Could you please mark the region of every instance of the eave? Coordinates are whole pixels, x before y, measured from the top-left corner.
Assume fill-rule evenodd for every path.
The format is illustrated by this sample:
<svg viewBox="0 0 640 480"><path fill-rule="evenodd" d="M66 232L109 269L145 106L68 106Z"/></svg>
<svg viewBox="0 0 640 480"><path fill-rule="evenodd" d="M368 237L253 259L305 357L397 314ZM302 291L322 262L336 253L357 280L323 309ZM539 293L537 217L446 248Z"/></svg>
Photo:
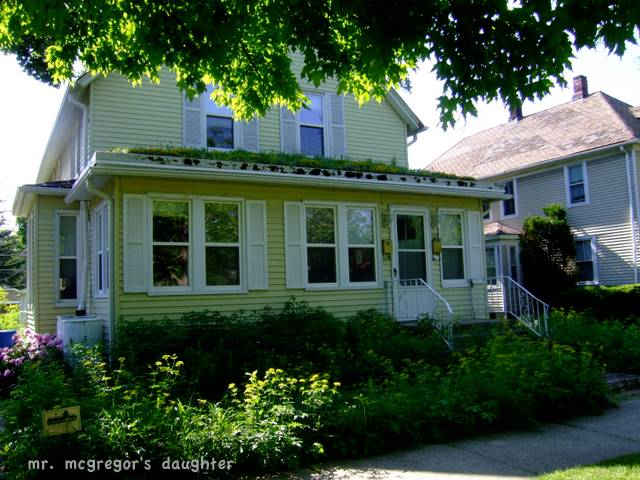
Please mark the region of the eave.
<svg viewBox="0 0 640 480"><path fill-rule="evenodd" d="M44 187L31 185L26 185L18 187L12 208L12 214L17 217L27 216L30 212L32 208L35 196L36 195L40 195L64 197L68 195L71 189L65 188Z"/></svg>
<svg viewBox="0 0 640 480"><path fill-rule="evenodd" d="M425 177L413 177L403 174L388 174L353 172L337 170L238 162L192 159L179 157L157 156L103 152L96 152L90 163L90 168L85 169L65 199L69 203L78 200L90 199L92 195L86 187L86 182L89 177L94 178L98 187L109 182L112 177L122 176L244 183L268 185L284 185L343 189L474 198L480 199L497 200L509 198L500 187L487 183Z"/></svg>

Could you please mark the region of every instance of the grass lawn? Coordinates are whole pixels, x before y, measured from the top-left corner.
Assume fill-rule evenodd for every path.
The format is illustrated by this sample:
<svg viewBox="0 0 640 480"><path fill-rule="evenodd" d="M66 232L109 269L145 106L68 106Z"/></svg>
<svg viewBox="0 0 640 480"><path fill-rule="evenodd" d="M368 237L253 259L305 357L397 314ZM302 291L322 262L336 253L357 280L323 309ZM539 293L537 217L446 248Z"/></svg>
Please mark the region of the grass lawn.
<svg viewBox="0 0 640 480"><path fill-rule="evenodd" d="M538 480L621 480L640 480L640 453L637 453L608 460L595 465L587 466L577 467L548 474L538 477Z"/></svg>

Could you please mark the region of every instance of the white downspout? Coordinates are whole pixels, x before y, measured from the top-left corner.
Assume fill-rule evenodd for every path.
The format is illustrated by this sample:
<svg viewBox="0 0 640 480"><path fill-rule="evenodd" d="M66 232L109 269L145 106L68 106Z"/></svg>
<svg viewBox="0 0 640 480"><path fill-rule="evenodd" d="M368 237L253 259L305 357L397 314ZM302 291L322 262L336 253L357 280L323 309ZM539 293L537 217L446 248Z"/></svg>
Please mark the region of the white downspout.
<svg viewBox="0 0 640 480"><path fill-rule="evenodd" d="M112 196L105 192L98 189L92 185L92 178L90 174L86 181L86 187L88 191L107 202L108 210L108 226L109 230L108 241L108 269L109 279L108 288L109 310L109 342L112 343L115 330L115 297L114 261L114 256L113 252L114 240L114 219L115 215L113 209L113 200Z"/></svg>
<svg viewBox="0 0 640 480"><path fill-rule="evenodd" d="M624 147L620 147L620 150L625 153L625 160L627 173L629 202L630 221L632 240L632 252L634 275L634 283L638 283L639 277L638 267L637 248L636 221L636 212L634 206L634 192L637 200L637 192L635 192L633 187L636 183L631 179L635 177L635 169L632 163L634 159L632 155L632 151L625 150Z"/></svg>
<svg viewBox="0 0 640 480"><path fill-rule="evenodd" d="M639 237L634 237L636 240L640 238L640 198L639 196L640 192L638 188L637 178L637 163L636 152L635 148L631 145L630 155L631 153L631 159L632 181L633 191L635 195L636 205L635 203L636 225L636 231ZM638 273L638 260L636 256L634 267L637 275L636 284L640 279L640 273Z"/></svg>
<svg viewBox="0 0 640 480"><path fill-rule="evenodd" d="M76 310L76 316L86 316L88 283L89 279L88 274L88 208L87 204L88 202L84 200L80 202L80 219L81 237L80 248L81 268L79 281L78 300L78 304Z"/></svg>

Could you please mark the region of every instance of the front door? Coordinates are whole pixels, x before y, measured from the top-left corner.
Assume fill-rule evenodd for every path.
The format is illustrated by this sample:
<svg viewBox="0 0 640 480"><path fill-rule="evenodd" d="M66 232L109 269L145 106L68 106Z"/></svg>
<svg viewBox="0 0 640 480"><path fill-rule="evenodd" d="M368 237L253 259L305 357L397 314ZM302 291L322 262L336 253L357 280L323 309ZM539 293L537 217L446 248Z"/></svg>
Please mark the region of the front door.
<svg viewBox="0 0 640 480"><path fill-rule="evenodd" d="M433 310L433 300L425 285L429 280L428 276L429 254L428 215L426 211L398 211L393 214L393 240L394 244L393 253L394 316L400 321L409 321L418 319L421 315L430 314Z"/></svg>

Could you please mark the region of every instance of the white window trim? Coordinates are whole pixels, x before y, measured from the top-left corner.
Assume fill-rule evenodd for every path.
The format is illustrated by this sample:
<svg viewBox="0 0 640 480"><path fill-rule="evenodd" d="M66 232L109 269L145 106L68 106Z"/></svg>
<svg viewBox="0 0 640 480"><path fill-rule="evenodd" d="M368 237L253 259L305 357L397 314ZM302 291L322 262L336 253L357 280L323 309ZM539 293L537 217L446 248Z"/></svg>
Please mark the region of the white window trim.
<svg viewBox="0 0 640 480"><path fill-rule="evenodd" d="M323 157L331 157L330 146L330 128L328 102L326 93L319 91L303 90L303 92L306 96L313 95L320 96L322 100L323 122L322 128L323 130ZM302 155L301 148L301 126L319 127L319 125L307 124L303 124L300 119L300 113L299 111L295 113L296 119L296 133L297 151Z"/></svg>
<svg viewBox="0 0 640 480"><path fill-rule="evenodd" d="M466 211L462 209L438 209L438 232L439 238L442 238L440 231L441 227L439 217L442 214L458 214L461 218L462 247L455 246L447 247L442 243L442 249L447 248L461 248L463 253L462 255L463 263L463 279L444 279L443 270L443 257L441 253L440 258L440 276L442 288L456 288L467 287L469 286L468 277L468 266L469 260L467 257L469 254L469 250L466 237L467 233L467 229L466 224L467 220L466 215Z"/></svg>
<svg viewBox="0 0 640 480"><path fill-rule="evenodd" d="M56 301L55 307L69 307L76 306L78 302L77 296L79 287L78 283L80 279L80 266L81 260L79 254L81 250L81 242L78 234L80 230L79 211L73 210L56 210L54 220L54 256L55 260L54 265L54 297ZM60 262L61 258L59 253L60 243L60 217L64 216L74 216L76 220L76 298L72 299L59 299Z"/></svg>
<svg viewBox="0 0 640 480"><path fill-rule="evenodd" d="M399 261L398 254L399 252L397 230L397 215L419 215L423 216L425 245L425 255L427 283L431 284L433 278L432 263L430 260L432 258L431 243L431 232L430 213L428 209L399 206L392 206L391 210L392 232L394 245L393 250L393 263L392 267L399 273Z"/></svg>
<svg viewBox="0 0 640 480"><path fill-rule="evenodd" d="M247 243L246 232L244 228L244 215L245 201L241 198L178 195L150 193L147 197L146 207L147 239L148 249L146 263L146 275L149 287L147 292L149 296L212 294L231 294L248 292L247 263ZM189 203L189 240L188 244L189 252L188 271L189 285L184 287L178 286L155 286L153 280L153 200L168 201L184 201ZM240 286L207 286L205 265L206 253L204 218L204 203L231 203L239 205L239 217L238 222L240 246Z"/></svg>
<svg viewBox="0 0 640 480"><path fill-rule="evenodd" d="M570 208L585 205L589 205L590 203L589 186L588 181L586 160L582 162L578 163L564 166L565 189L566 203L567 207ZM585 200L582 202L578 202L572 203L571 198L570 183L569 168L577 166L581 164L583 176L583 181L585 196Z"/></svg>
<svg viewBox="0 0 640 480"><path fill-rule="evenodd" d="M302 205L302 257L304 271L303 278L305 290L311 291L324 290L338 290L347 289L352 290L382 288L381 263L381 255L379 246L380 240L380 226L377 204L365 203L315 201L304 201ZM307 250L309 246L307 242L306 213L306 207L335 208L334 220L336 239L336 283L308 283L308 265ZM372 209L374 226L373 230L374 238L375 282L350 282L349 278L348 251L347 210L353 208Z"/></svg>
<svg viewBox="0 0 640 480"><path fill-rule="evenodd" d="M482 216L483 222L493 221L493 207L492 209L493 202L489 201L488 201L488 206L489 204L488 211L488 218L484 218L484 209L482 212ZM481 202L481 208L482 206L482 200Z"/></svg>
<svg viewBox="0 0 640 480"><path fill-rule="evenodd" d="M576 283L579 285L598 285L599 283L598 269L597 252L597 245L596 236L587 235L585 236L577 236L574 238L574 242L581 241L590 241L591 247L591 260L593 267L593 280L589 281L581 281Z"/></svg>
<svg viewBox="0 0 640 480"><path fill-rule="evenodd" d="M517 178L511 178L513 179L506 180L506 182L511 181L513 182L513 190L514 210L513 214L506 215L504 209L504 200L500 200L500 208L501 218L513 218L518 216L518 193Z"/></svg>
<svg viewBox="0 0 640 480"><path fill-rule="evenodd" d="M207 117L208 115L206 110L207 102L213 102L210 97L212 91L208 88L199 96L201 117L201 132L204 148L210 151L224 151L229 152L237 149L240 142L239 122L234 119L232 115L228 117L225 115L212 115L224 118L231 118L233 133L233 148L209 147L207 143Z"/></svg>
<svg viewBox="0 0 640 480"><path fill-rule="evenodd" d="M110 284L109 271L109 265L111 250L110 246L109 217L109 210L107 202L103 202L93 210L93 236L93 255L94 259L93 264L94 298L104 298L108 297ZM102 252L98 248L98 222L102 223L102 238L101 238ZM102 279L99 278L99 271L100 253L102 253ZM104 288L99 289L100 282Z"/></svg>

